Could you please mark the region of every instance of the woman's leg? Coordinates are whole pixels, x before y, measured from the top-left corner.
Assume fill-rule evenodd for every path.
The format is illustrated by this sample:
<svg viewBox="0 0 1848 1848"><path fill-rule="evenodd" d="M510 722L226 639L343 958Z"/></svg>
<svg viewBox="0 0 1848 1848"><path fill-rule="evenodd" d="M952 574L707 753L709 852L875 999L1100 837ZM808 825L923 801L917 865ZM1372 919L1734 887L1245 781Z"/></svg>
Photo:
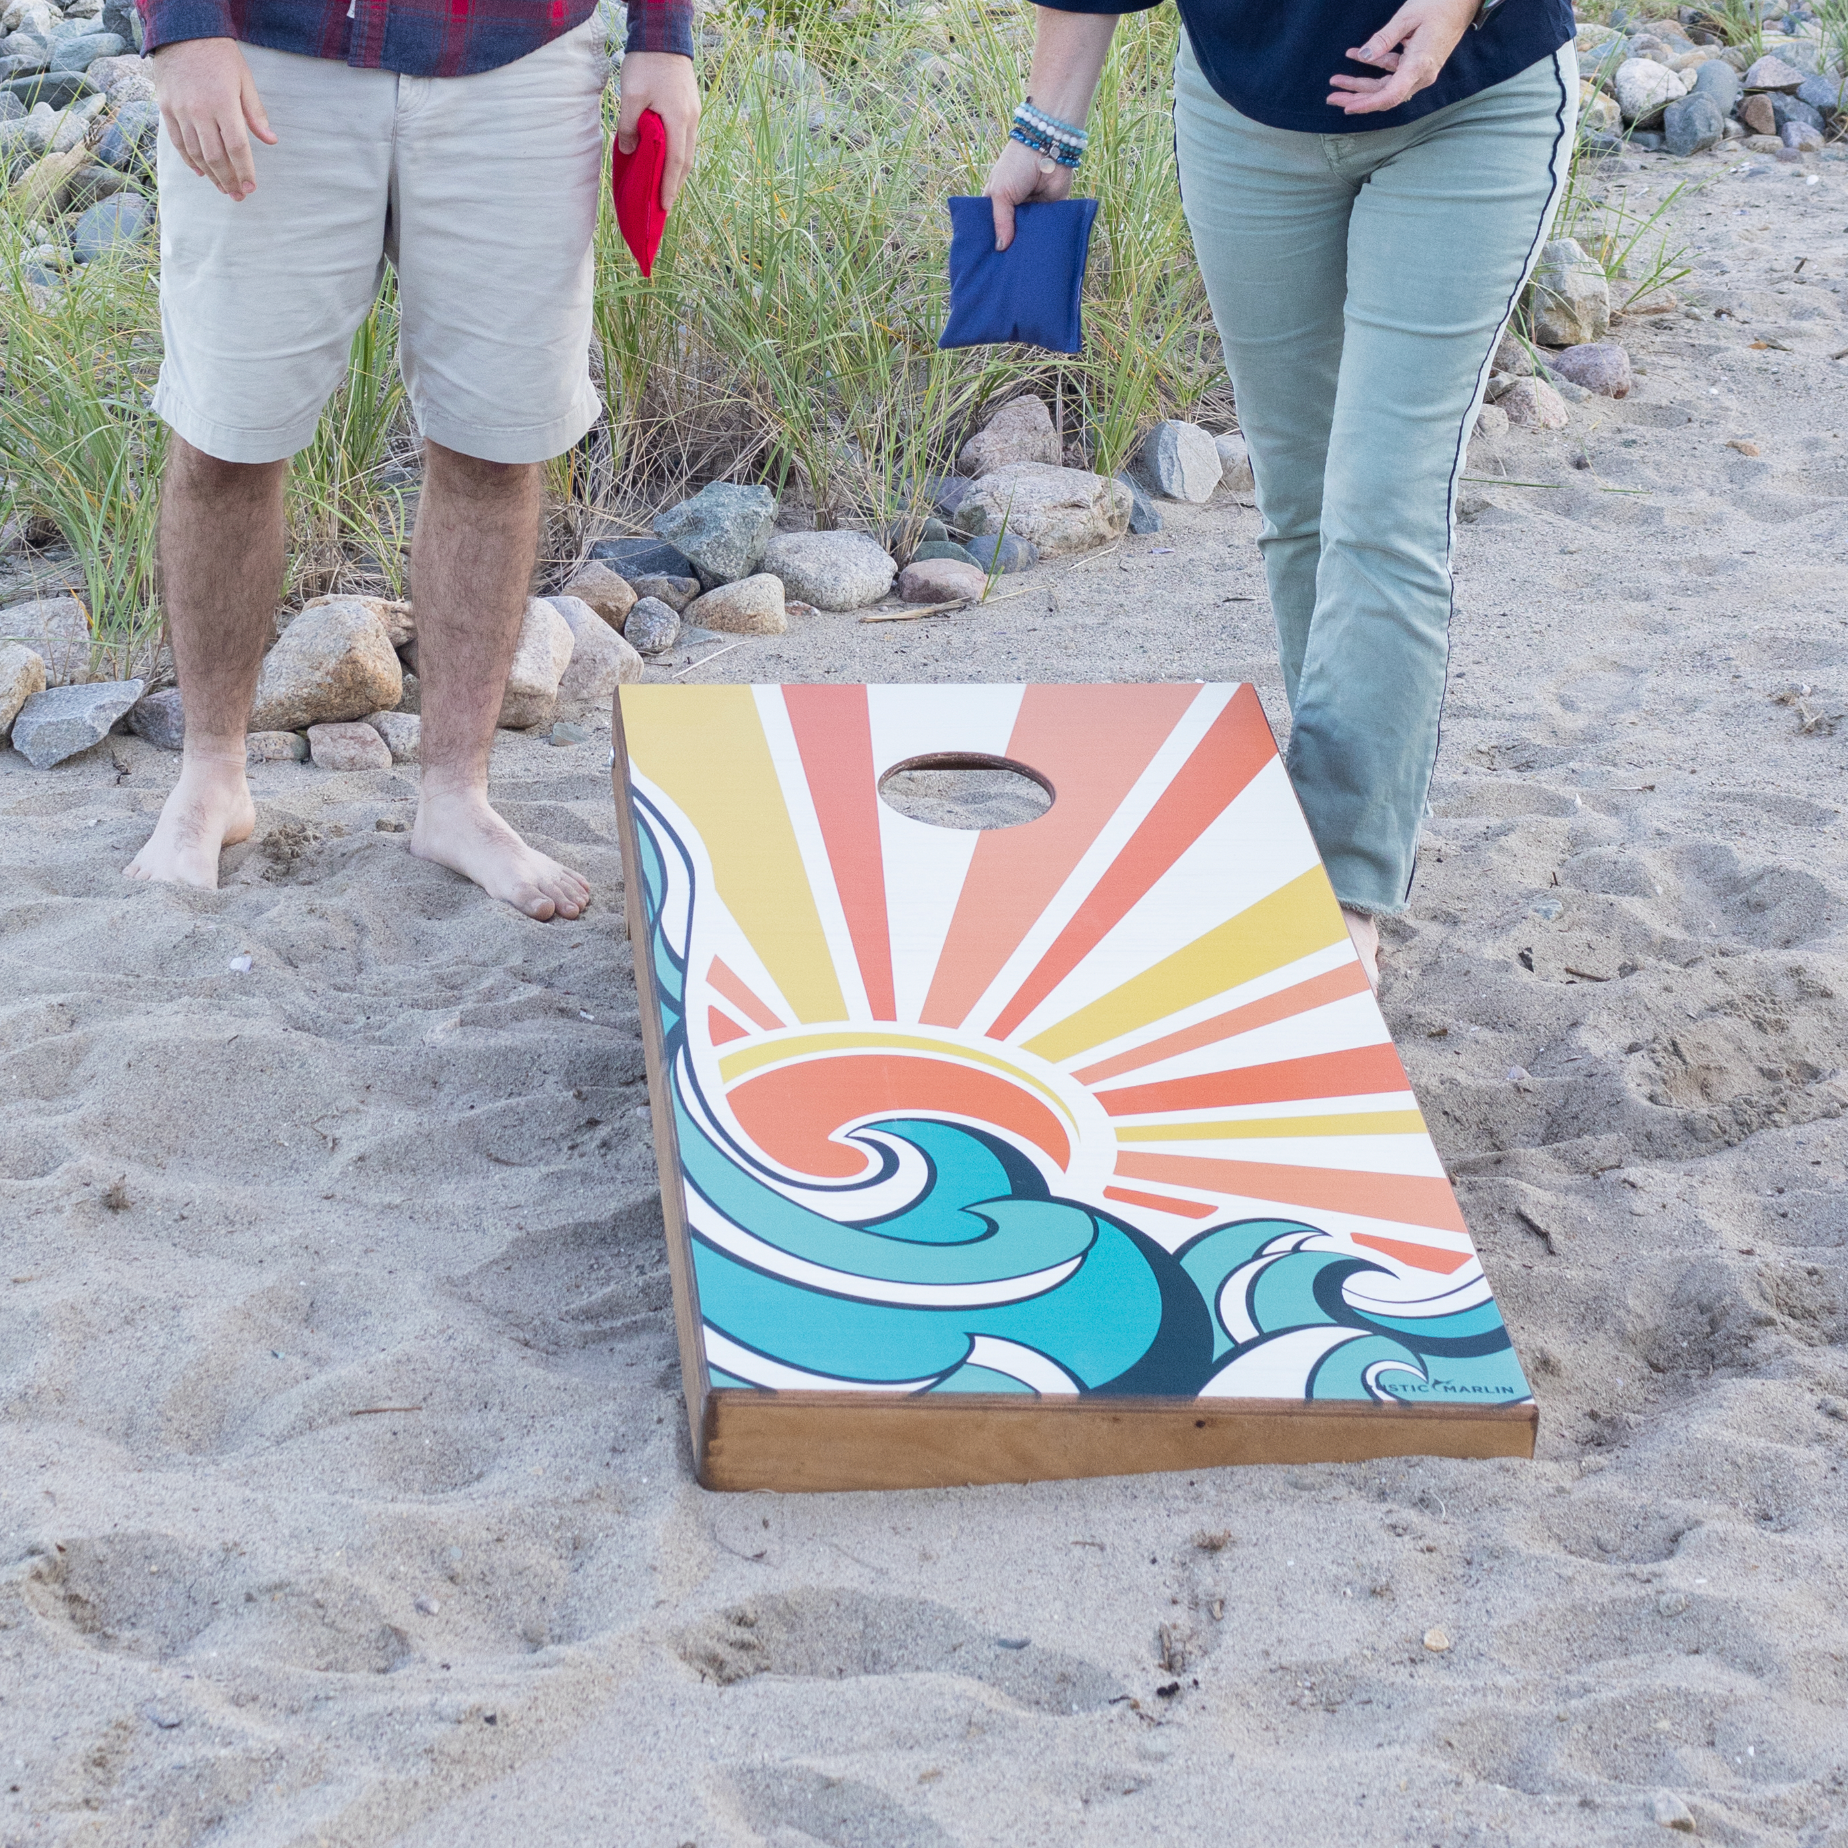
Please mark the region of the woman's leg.
<svg viewBox="0 0 1848 1848"><path fill-rule="evenodd" d="M1314 613L1293 696L1289 769L1343 906L1380 915L1401 911L1409 895L1418 835L1437 748L1452 600L1450 561L1455 493L1493 349L1545 236L1570 154L1577 83L1569 49L1526 73L1408 128L1335 140L1342 165L1365 172L1347 235L1345 331L1322 499Z"/></svg>
<svg viewBox="0 0 1848 1848"><path fill-rule="evenodd" d="M1328 160L1323 137L1268 128L1236 112L1205 82L1184 39L1176 73L1176 145L1183 202L1236 395L1240 425L1249 447L1263 527L1259 538L1279 640L1287 694L1293 706L1315 611L1324 474L1342 359L1350 216L1361 178L1339 175Z"/></svg>

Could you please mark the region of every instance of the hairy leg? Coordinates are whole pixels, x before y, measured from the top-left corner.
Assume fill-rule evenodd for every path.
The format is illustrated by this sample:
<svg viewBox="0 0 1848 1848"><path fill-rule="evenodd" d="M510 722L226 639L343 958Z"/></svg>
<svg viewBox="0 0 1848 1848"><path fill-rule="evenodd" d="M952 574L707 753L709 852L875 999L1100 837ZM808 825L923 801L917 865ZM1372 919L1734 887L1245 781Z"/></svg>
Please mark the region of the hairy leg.
<svg viewBox="0 0 1848 1848"><path fill-rule="evenodd" d="M283 574L283 485L286 463L234 464L210 457L175 434L170 436L160 521L162 598L187 720L181 772L148 842L125 871L129 877L216 888L220 849L248 838L256 818L246 779L245 733L250 706Z"/></svg>
<svg viewBox="0 0 1848 1848"><path fill-rule="evenodd" d="M530 848L487 803L488 758L536 557L541 509L541 466L534 464L491 464L426 441L426 472L412 548L412 586L421 691L421 792L410 852L454 870L535 919L577 918L589 902L589 886L579 875Z"/></svg>

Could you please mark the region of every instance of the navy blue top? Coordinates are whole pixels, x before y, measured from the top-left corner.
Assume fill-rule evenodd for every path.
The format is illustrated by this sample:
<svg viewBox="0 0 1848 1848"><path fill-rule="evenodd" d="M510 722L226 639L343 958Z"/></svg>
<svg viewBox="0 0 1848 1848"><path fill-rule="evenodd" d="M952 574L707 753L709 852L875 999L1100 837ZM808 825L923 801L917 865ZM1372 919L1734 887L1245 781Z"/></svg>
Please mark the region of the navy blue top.
<svg viewBox="0 0 1848 1848"><path fill-rule="evenodd" d="M1381 76L1383 71L1347 59L1347 48L1361 45L1399 10L1392 0L1177 0L1199 66L1216 92L1238 112L1271 127L1322 134L1351 134L1403 125L1517 75L1573 38L1576 29L1570 0L1503 0L1480 25L1467 28L1436 82L1393 111L1349 115L1327 104L1330 75ZM1057 0L1053 10L1099 14L1145 10L1159 0Z"/></svg>

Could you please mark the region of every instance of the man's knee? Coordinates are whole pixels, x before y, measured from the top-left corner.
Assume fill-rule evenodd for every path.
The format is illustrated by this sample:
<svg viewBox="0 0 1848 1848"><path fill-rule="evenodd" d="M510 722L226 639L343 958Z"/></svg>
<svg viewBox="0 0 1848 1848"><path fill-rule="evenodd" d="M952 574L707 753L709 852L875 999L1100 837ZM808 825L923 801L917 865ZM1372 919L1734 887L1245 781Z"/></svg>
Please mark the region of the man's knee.
<svg viewBox="0 0 1848 1848"><path fill-rule="evenodd" d="M288 465L284 462L243 463L217 458L189 443L176 432L168 432L167 484L212 500L236 499L259 500L269 496Z"/></svg>
<svg viewBox="0 0 1848 1848"><path fill-rule="evenodd" d="M535 463L500 463L468 455L426 439L424 444L426 473L443 484L467 495L488 498L524 492L537 479L543 465Z"/></svg>

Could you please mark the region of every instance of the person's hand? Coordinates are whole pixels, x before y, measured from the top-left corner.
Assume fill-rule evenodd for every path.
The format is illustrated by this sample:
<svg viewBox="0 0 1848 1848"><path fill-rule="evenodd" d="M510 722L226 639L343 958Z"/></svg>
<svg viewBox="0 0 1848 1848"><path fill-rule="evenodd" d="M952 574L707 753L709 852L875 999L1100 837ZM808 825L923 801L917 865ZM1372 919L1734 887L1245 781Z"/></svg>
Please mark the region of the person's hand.
<svg viewBox="0 0 1848 1848"><path fill-rule="evenodd" d="M665 127L666 155L660 193L662 212L670 212L693 162L701 106L693 61L679 52L628 52L621 65L621 105L617 135L618 146L624 154L633 153L638 143L638 126L642 113L651 108L659 115Z"/></svg>
<svg viewBox="0 0 1848 1848"><path fill-rule="evenodd" d="M1031 200L1059 201L1070 195L1076 170L1046 159L1011 137L992 167L982 193L991 200L995 226L997 251L1006 251L1015 235L1015 207ZM1042 166L1051 166L1051 172L1042 171Z"/></svg>
<svg viewBox="0 0 1848 1848"><path fill-rule="evenodd" d="M269 126L258 91L238 42L225 37L178 41L158 48L152 58L152 82L168 137L195 176L207 177L229 198L239 202L255 190L256 180L250 137L272 146L279 139Z"/></svg>
<svg viewBox="0 0 1848 1848"><path fill-rule="evenodd" d="M1390 20L1364 44L1346 53L1353 61L1370 64L1390 74L1383 77L1332 76L1328 104L1350 115L1392 110L1434 82L1479 9L1479 0L1406 0Z"/></svg>

